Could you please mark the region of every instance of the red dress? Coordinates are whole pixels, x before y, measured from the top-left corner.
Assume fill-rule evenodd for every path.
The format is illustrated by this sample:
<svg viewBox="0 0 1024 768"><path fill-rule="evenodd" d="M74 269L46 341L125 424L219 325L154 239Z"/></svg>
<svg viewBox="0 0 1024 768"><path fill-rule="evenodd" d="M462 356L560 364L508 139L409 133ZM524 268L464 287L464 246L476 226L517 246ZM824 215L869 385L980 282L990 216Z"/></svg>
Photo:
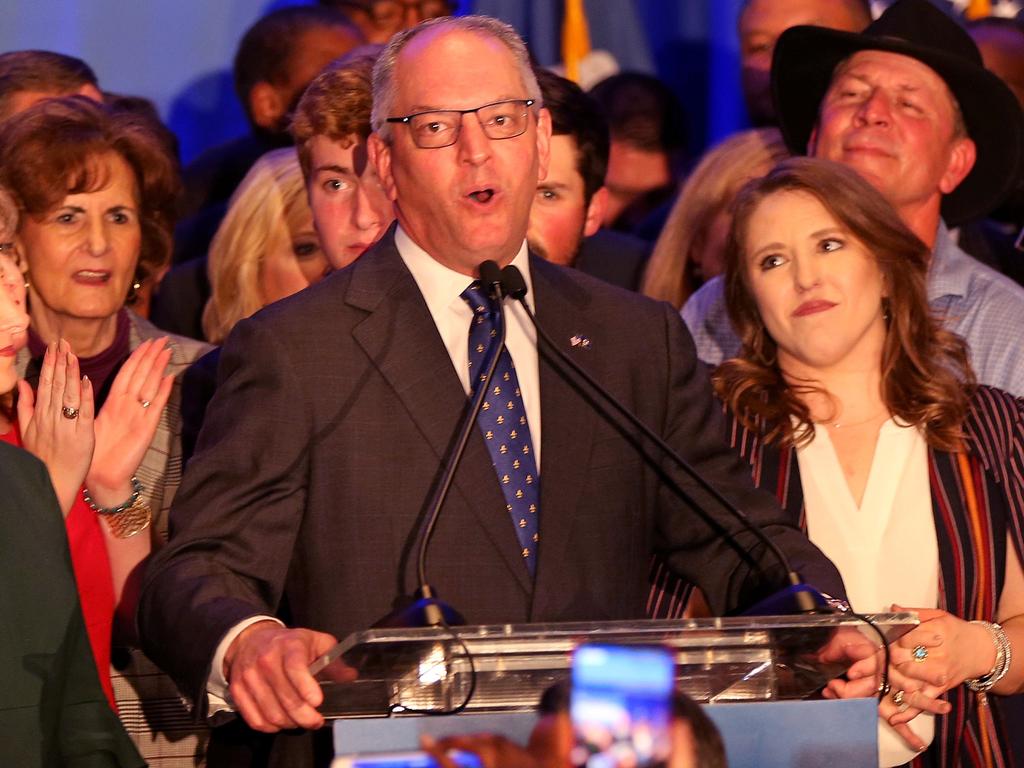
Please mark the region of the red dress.
<svg viewBox="0 0 1024 768"><path fill-rule="evenodd" d="M113 709L117 711L109 673L114 610L114 590L109 559L101 524L96 513L91 510L79 492L65 522L73 568L87 631L102 687ZM0 435L0 440L22 448L19 428L15 423L9 432Z"/></svg>

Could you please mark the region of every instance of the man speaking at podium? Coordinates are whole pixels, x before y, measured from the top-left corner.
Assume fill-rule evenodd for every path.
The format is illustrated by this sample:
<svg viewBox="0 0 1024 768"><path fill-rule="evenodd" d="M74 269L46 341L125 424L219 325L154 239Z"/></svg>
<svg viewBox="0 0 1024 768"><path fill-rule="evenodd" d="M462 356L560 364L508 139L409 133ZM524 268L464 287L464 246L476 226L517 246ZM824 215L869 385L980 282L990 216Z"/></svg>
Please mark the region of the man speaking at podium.
<svg viewBox="0 0 1024 768"><path fill-rule="evenodd" d="M540 325L572 356L732 501L763 526L806 580L831 594L842 594L842 581L829 561L797 530L785 524L772 498L753 489L748 471L723 443L719 413L685 327L673 309L529 256L525 242L530 205L547 165L550 124L522 42L510 27L482 16L429 21L394 37L376 66L370 159L395 207L397 227L351 267L238 325L223 349L218 389L172 512L172 539L150 566L138 614L145 649L201 707L231 706L256 732L319 728L320 689L305 667L350 632L366 629L417 587L415 547L430 496L467 400L471 371L490 340L488 298L472 284L486 258L521 270ZM782 571L748 532L737 535L748 557L719 534L741 528L689 480L678 479L695 503L677 500L637 451L638 439L600 415L572 378L557 371L519 306L508 301L507 344L431 540L428 578L440 596L474 624L643 618L650 553L668 551L671 567L702 588L714 611L725 614L781 587ZM304 737L283 733L272 746L274 764L300 765L314 760ZM665 472L680 474L655 453Z"/></svg>

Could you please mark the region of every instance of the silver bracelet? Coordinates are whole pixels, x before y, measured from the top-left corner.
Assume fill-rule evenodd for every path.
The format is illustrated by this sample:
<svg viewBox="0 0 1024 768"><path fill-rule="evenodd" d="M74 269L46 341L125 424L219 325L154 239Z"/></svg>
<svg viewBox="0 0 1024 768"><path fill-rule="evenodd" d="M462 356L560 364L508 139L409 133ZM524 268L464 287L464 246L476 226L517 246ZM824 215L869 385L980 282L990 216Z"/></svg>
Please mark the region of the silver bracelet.
<svg viewBox="0 0 1024 768"><path fill-rule="evenodd" d="M1003 628L997 623L982 621L972 621L969 623L983 626L989 631L996 649L996 658L992 669L985 675L976 679L966 680L965 684L972 690L978 692L986 692L990 690L1008 673L1012 659L1012 650L1010 642Z"/></svg>
<svg viewBox="0 0 1024 768"><path fill-rule="evenodd" d="M129 499L116 507L110 508L106 508L98 506L93 499L87 487L83 489L83 499L92 511L105 516L116 516L126 511L132 507L140 497L144 489L142 483L133 475L130 480L131 488L131 494Z"/></svg>

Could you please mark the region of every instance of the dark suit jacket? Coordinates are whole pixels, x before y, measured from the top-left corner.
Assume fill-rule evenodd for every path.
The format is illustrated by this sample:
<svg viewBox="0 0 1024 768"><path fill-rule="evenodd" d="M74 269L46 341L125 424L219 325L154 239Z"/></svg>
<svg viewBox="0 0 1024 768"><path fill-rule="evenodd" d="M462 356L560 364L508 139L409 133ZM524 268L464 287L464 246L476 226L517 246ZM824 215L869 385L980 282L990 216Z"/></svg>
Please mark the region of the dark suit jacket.
<svg viewBox="0 0 1024 768"><path fill-rule="evenodd" d="M652 243L629 234L602 228L593 235L583 239L574 267L580 271L620 287L635 291L640 289L644 271L652 250Z"/></svg>
<svg viewBox="0 0 1024 768"><path fill-rule="evenodd" d="M252 614L279 613L290 623L343 636L372 624L415 587L414 543L424 505L467 399L420 292L388 236L352 266L238 324L222 351L218 386L172 514L170 543L151 562L138 613L145 650L193 696L201 696L215 647L228 628ZM473 623L643 618L651 550L668 550L672 566L704 587L715 610L723 613L760 595L763 588L743 558L719 537L719 527L665 494L655 472L641 461L630 437L598 416L542 352L539 362L542 422L540 544L535 583L530 582L483 437L474 432L432 540L427 579ZM753 488L748 471L724 443L721 417L684 326L673 308L531 257L531 269L538 319L554 338L731 498L768 527L782 547L824 589L842 593L841 581L831 564L782 515L773 499ZM575 334L589 338L586 348L569 344ZM707 497L683 481L702 506Z"/></svg>
<svg viewBox="0 0 1024 768"><path fill-rule="evenodd" d="M0 441L0 657L0 765L22 768L77 766L141 766L145 765L111 708L100 685L78 599L63 520L45 467L27 452Z"/></svg>
<svg viewBox="0 0 1024 768"><path fill-rule="evenodd" d="M175 227L172 264L179 264L205 255L226 211L229 199L255 162L265 153L275 149L292 145L293 141L289 133L271 134L260 130L205 150L183 170L184 192L181 203L181 217Z"/></svg>
<svg viewBox="0 0 1024 768"><path fill-rule="evenodd" d="M149 320L159 328L174 334L200 340L205 338L202 327L202 313L212 292L207 271L207 259L205 255L173 266L160 282L153 297Z"/></svg>

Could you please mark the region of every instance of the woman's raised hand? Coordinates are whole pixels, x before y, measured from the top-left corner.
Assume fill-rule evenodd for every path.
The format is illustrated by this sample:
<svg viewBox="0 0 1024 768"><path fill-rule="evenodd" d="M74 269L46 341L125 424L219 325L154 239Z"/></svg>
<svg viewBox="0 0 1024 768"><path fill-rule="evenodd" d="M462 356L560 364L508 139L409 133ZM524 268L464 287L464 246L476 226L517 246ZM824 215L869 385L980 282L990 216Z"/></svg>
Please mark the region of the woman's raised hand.
<svg viewBox="0 0 1024 768"><path fill-rule="evenodd" d="M88 378L80 378L78 359L71 351L68 342L61 340L48 346L44 355L37 392L33 395L31 386L23 380L18 381L19 395L17 409L23 446L46 464L62 510L65 515L69 512L89 469L94 453L94 407L93 388Z"/></svg>
<svg viewBox="0 0 1024 768"><path fill-rule="evenodd" d="M99 506L110 507L123 503L131 494L131 481L153 438L173 386L173 375L163 375L171 355L167 337L143 342L127 359L113 382L110 392L95 422L96 448L86 481L91 495Z"/></svg>

